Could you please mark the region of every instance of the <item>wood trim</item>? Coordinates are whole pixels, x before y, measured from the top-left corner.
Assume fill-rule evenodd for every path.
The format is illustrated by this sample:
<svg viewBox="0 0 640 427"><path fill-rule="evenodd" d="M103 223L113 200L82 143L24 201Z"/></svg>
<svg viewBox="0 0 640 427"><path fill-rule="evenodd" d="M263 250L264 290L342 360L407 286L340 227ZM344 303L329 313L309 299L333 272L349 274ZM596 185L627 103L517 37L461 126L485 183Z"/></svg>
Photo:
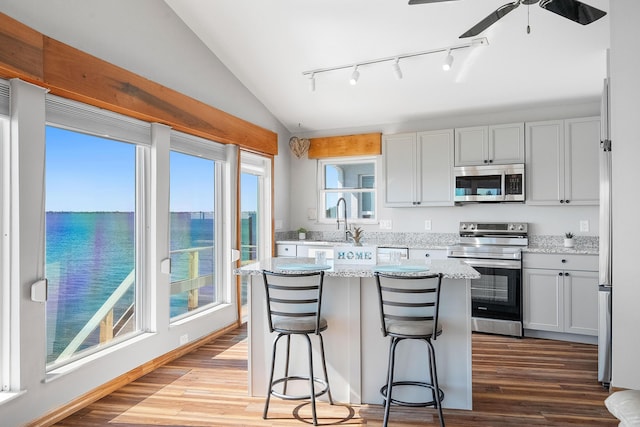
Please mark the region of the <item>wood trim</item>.
<svg viewBox="0 0 640 427"><path fill-rule="evenodd" d="M333 157L355 156L370 155L379 155L382 153L381 148L382 133L365 134L316 138L310 139L310 145L308 153L308 159L315 159Z"/></svg>
<svg viewBox="0 0 640 427"><path fill-rule="evenodd" d="M238 324L235 323L217 331L156 358L118 377L64 405L25 425L27 427L46 427L51 426L83 408L162 366L192 352L203 345L220 337L238 328Z"/></svg>
<svg viewBox="0 0 640 427"><path fill-rule="evenodd" d="M49 89L51 93L146 121L162 123L180 131L223 143L236 144L263 153L274 155L278 154L277 133L260 127L95 57L39 33L0 12L0 78L19 78Z"/></svg>

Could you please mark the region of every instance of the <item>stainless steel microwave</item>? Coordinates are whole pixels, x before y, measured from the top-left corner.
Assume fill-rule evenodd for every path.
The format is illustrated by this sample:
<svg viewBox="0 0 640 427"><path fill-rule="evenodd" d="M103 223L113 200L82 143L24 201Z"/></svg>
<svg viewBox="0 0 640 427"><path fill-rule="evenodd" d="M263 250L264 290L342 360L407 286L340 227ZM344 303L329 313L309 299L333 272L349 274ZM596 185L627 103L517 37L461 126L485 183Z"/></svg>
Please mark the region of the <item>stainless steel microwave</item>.
<svg viewBox="0 0 640 427"><path fill-rule="evenodd" d="M455 189L454 198L454 202L523 202L525 199L525 169L524 164L509 164L507 165L489 165L457 167L454 168Z"/></svg>

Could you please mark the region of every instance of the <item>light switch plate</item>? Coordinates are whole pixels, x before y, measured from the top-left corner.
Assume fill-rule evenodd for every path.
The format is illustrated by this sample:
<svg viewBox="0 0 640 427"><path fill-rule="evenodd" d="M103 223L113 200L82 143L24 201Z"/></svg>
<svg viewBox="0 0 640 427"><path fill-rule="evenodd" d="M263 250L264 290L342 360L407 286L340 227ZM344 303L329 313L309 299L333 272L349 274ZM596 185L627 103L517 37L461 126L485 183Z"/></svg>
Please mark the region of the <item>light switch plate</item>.
<svg viewBox="0 0 640 427"><path fill-rule="evenodd" d="M588 232L589 230L589 221L587 220L581 220L580 223L580 231L583 232Z"/></svg>
<svg viewBox="0 0 640 427"><path fill-rule="evenodd" d="M280 219L275 219L274 223L275 229L276 230L282 230L283 226L283 221Z"/></svg>
<svg viewBox="0 0 640 427"><path fill-rule="evenodd" d="M316 220L317 218L317 210L314 208L308 208L307 211L307 219L310 220Z"/></svg>
<svg viewBox="0 0 640 427"><path fill-rule="evenodd" d="M430 231L432 228L432 224L431 220L425 220L424 226L425 230Z"/></svg>

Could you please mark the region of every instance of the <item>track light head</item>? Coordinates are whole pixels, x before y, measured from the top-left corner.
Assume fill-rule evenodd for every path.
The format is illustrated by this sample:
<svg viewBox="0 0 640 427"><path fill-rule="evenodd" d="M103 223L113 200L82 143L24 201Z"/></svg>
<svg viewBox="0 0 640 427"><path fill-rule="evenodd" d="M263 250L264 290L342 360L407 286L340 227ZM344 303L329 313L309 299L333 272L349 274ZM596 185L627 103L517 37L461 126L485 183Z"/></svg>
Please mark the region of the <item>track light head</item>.
<svg viewBox="0 0 640 427"><path fill-rule="evenodd" d="M311 73L309 77L309 90L312 92L316 91L315 90L315 73Z"/></svg>
<svg viewBox="0 0 640 427"><path fill-rule="evenodd" d="M399 80L403 78L402 70L400 69L399 62L399 58L396 58L395 61L392 66L393 72L397 80L398 79Z"/></svg>
<svg viewBox="0 0 640 427"><path fill-rule="evenodd" d="M356 85L358 81L360 73L359 73L357 64L355 65L353 69L353 71L351 75L350 81L349 81L351 85Z"/></svg>
<svg viewBox="0 0 640 427"><path fill-rule="evenodd" d="M447 52L447 55L444 62L442 66L443 70L447 71L451 69L451 68L454 58L451 53L451 49L450 48Z"/></svg>

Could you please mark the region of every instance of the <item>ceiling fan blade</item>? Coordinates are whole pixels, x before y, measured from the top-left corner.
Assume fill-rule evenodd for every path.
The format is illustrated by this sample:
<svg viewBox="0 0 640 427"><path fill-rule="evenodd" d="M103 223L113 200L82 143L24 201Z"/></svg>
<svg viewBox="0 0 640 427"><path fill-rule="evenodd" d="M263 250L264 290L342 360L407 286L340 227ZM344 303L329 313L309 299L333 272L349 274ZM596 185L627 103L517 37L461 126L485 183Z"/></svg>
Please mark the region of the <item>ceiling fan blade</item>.
<svg viewBox="0 0 640 427"><path fill-rule="evenodd" d="M606 12L576 0L541 0L539 4L540 7L583 25L587 25L601 18L606 15Z"/></svg>
<svg viewBox="0 0 640 427"><path fill-rule="evenodd" d="M513 10L519 6L521 0L517 0L512 3L505 4L489 15L481 21L459 37L459 38L463 38L472 37L477 35L481 33L500 19Z"/></svg>
<svg viewBox="0 0 640 427"><path fill-rule="evenodd" d="M457 1L455 0L409 0L408 4L410 5L423 4L433 3L451 1Z"/></svg>

